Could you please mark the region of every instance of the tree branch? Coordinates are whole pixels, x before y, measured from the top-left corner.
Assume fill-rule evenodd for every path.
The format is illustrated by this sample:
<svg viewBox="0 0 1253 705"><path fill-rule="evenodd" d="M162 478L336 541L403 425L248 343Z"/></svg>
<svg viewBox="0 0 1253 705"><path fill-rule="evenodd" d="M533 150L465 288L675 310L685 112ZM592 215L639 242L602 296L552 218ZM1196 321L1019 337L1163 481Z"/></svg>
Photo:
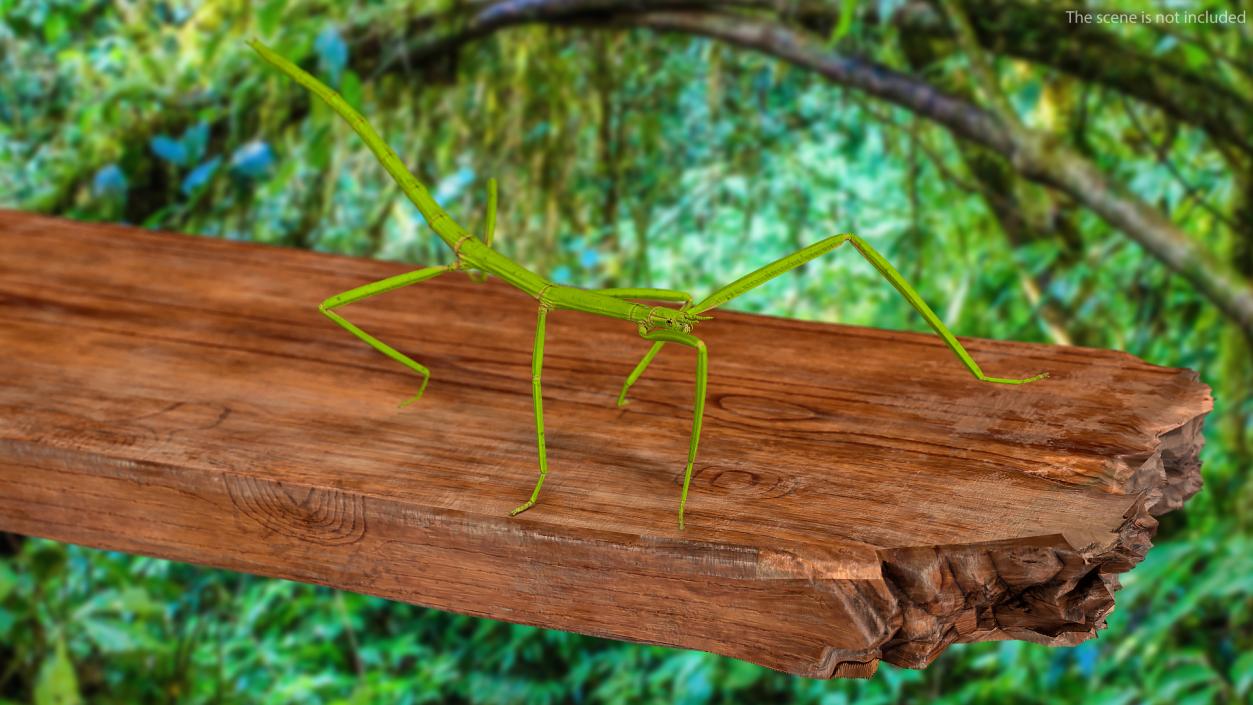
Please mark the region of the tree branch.
<svg viewBox="0 0 1253 705"><path fill-rule="evenodd" d="M1107 178L1084 157L1044 135L1024 130L1012 135L987 111L939 91L922 80L862 59L841 56L827 52L820 42L785 27L742 17L690 12L658 12L620 16L619 23L706 36L772 55L816 72L835 82L858 89L911 110L941 124L959 136L1003 154L1025 178L1061 190L1099 215L1108 223L1126 233L1163 264L1189 281L1248 335L1253 335L1253 286L1229 266L1213 257L1160 213Z"/></svg>
<svg viewBox="0 0 1253 705"><path fill-rule="evenodd" d="M1124 111L1140 138L1153 149L1159 164L1163 165L1171 174L1179 185L1184 188L1188 198L1192 199L1219 221L1238 232L1239 227L1232 219L1212 205L1200 189L1189 182L1170 158L1168 144L1157 144L1141 121L1133 105L1124 97L1121 101Z"/></svg>
<svg viewBox="0 0 1253 705"><path fill-rule="evenodd" d="M976 39L968 16L957 0L941 0L949 25L966 57L974 77L974 84L982 96L985 103L991 106L993 111L1002 121L1006 129L1012 131L1020 128L1022 124L1005 94L1001 89L996 75Z"/></svg>
<svg viewBox="0 0 1253 705"><path fill-rule="evenodd" d="M446 14L420 16L399 29L400 36L418 36L417 40L398 41L396 50L386 51L385 39L375 35L354 41L353 68L363 73L373 61L378 70L402 56L414 61L454 55L459 46L504 28L536 22L604 27L641 27L704 36L774 56L885 101L898 105L945 127L953 134L1002 154L1024 177L1066 193L1136 241L1152 256L1189 281L1253 340L1253 287L1228 264L1218 261L1159 212L1109 179L1081 155L1043 135L1024 130L1011 132L993 114L963 99L944 93L921 79L860 58L831 53L813 36L753 15L732 12L738 8L760 8L767 0L716 3L704 0L477 0ZM980 12L974 18L976 36L980 34L989 14ZM1154 91L1179 84L1178 75L1168 84L1154 83ZM1084 67L1093 68L1094 56L1083 52ZM1014 4L1000 0L996 7L1015 8ZM1217 116L1225 120L1231 113L1224 107Z"/></svg>
<svg viewBox="0 0 1253 705"><path fill-rule="evenodd" d="M420 53L449 51L466 42L510 26L539 22L597 27L641 27L708 37L771 55L820 74L830 80L906 108L946 127L950 132L1001 154L1026 178L1066 193L1136 241L1152 256L1189 281L1248 336L1253 339L1253 286L1225 263L1217 260L1155 209L1104 176L1089 160L1048 136L1022 129L1011 133L993 114L973 104L945 93L926 82L865 59L832 53L810 35L751 15L726 12L724 8L760 5L757 0L729 4L697 0L507 0L472 4L470 14L458 17L458 31L413 45ZM719 11L702 11L713 6Z"/></svg>
<svg viewBox="0 0 1253 705"><path fill-rule="evenodd" d="M1212 139L1226 142L1253 156L1252 101L1212 76L1182 65L1167 56L1153 55L1136 47L1099 25L1068 23L1064 7L1029 5L1014 0L964 0L975 37L984 48L999 54L1017 57L1056 68L1080 79L1103 85L1158 107L1171 117L1202 128ZM941 17L928 5L914 2L893 16L890 21L914 31L940 36L952 36Z"/></svg>

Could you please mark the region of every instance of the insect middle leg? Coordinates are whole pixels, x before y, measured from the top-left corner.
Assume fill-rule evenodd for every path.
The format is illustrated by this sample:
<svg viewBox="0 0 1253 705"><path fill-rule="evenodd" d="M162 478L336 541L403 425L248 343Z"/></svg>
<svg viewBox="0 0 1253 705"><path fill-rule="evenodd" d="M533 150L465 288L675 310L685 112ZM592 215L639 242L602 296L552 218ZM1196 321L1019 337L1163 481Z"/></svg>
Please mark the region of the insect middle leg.
<svg viewBox="0 0 1253 705"><path fill-rule="evenodd" d="M330 297L320 304L319 310L330 319L375 349L419 374L423 379L420 389L415 396L401 403L400 407L406 406L420 399L426 389L430 376L429 369L364 331L335 312L336 308L409 285L418 283L455 269L457 265L442 265L429 267L398 275L352 289Z"/></svg>
<svg viewBox="0 0 1253 705"><path fill-rule="evenodd" d="M524 503L511 511L509 515L514 516L534 506L548 471L543 419L541 377L546 321L550 306L543 302L539 309L533 352L532 369L532 386L537 438L537 450L540 473L530 498Z"/></svg>

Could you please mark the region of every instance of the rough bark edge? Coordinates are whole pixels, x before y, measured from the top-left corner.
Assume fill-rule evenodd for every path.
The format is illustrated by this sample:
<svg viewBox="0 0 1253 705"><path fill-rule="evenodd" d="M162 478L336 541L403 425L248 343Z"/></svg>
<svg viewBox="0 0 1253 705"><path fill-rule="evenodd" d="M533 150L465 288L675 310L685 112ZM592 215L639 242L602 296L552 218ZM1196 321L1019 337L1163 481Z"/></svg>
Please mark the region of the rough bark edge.
<svg viewBox="0 0 1253 705"><path fill-rule="evenodd" d="M1150 449L1144 453L1116 457L1110 461L1110 472L1122 494L1145 493L1146 506L1151 515L1158 516L1178 509L1203 486L1200 455L1205 443L1203 432L1204 419L1213 408L1212 389L1199 381L1197 372L1186 370L1188 379L1203 389L1203 411L1177 425L1164 429L1152 441Z"/></svg>
<svg viewBox="0 0 1253 705"><path fill-rule="evenodd" d="M881 659L899 667L923 669L953 643L1013 639L1054 646L1074 646L1096 635L1115 606L1114 594L1121 586L1117 576L1138 564L1147 553L1159 522L1148 511L1148 493L1136 495L1117 530L1106 539L1076 539L1058 535L961 546L930 546L880 550L882 581L895 600L894 611L885 622L893 628L866 636L876 645L861 652L828 648L815 666L814 678L871 677Z"/></svg>

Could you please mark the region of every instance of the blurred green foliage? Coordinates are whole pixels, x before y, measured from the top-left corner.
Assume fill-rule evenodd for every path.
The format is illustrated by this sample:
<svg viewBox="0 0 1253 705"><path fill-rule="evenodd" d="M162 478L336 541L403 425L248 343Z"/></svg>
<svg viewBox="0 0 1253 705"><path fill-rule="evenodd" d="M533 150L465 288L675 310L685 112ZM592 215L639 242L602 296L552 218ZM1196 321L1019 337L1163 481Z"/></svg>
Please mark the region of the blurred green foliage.
<svg viewBox="0 0 1253 705"><path fill-rule="evenodd" d="M1009 236L988 205L998 196L977 185L958 142L923 120L762 56L685 36L533 26L501 32L414 66L404 61L405 20L449 3L203 2L0 0L0 206L426 264L447 256L354 135L301 89L264 66L242 43L253 34L322 76L360 107L450 211L476 228L488 175L501 180L500 248L559 281L591 286L653 285L704 291L817 238L851 229L881 248L960 335L1074 343L1125 350L1157 364L1192 367L1216 390L1217 408L1208 420L1204 492L1164 520L1148 559L1129 574L1102 638L1066 650L1012 642L955 646L924 672L885 667L869 682L815 682L702 653L626 644L454 615L352 594L33 540L0 545L0 703L648 703L703 703L1080 702L1097 704L1247 702L1253 697L1253 489L1249 478L1253 375L1248 343L1184 282L1107 224L1042 188L1015 182L1011 194L1022 211L1054 224L1025 240ZM1016 60L999 72L1012 105L1030 124L1068 136L1105 170L1223 257L1235 257L1248 234L1233 221L1246 193L1221 152L1199 131L1105 88ZM926 327L865 263L841 251L736 300L742 310L919 331ZM1209 70L1249 95L1227 57L1243 55L1238 28L1192 27L1193 35L1123 27L1116 31L1131 47ZM829 41L908 71L900 36L843 3ZM904 3L878 2L881 16Z"/></svg>

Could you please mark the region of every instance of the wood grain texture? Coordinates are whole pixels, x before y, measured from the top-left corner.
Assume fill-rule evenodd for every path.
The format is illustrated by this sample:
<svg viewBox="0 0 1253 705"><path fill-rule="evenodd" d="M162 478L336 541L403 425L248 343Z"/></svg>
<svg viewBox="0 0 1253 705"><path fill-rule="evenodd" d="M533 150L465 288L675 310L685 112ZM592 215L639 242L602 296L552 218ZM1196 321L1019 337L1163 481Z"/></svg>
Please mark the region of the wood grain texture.
<svg viewBox="0 0 1253 705"><path fill-rule="evenodd" d="M977 383L934 336L721 312L698 329L711 348L709 408L683 532L674 525L694 394L692 351L667 348L637 385L625 410L613 406L621 381L648 345L623 323L559 311L550 316L543 385L551 469L538 506L514 519L506 514L530 492L536 471L529 368L536 302L497 282L477 286L454 274L345 308L346 316L433 369L426 398L400 411L396 405L414 393L419 379L319 316L315 305L329 295L412 267L328 255L0 211L0 530L331 586L474 615L607 637L706 650L812 677L869 676L880 661L922 668L953 642L1011 638L1068 646L1093 636L1113 606L1119 576L1144 558L1159 515L1198 491L1202 417L1212 408L1209 389L1188 370L1161 368L1116 351L963 339L988 374L1013 378L1048 370L1051 379L1021 388Z"/></svg>

